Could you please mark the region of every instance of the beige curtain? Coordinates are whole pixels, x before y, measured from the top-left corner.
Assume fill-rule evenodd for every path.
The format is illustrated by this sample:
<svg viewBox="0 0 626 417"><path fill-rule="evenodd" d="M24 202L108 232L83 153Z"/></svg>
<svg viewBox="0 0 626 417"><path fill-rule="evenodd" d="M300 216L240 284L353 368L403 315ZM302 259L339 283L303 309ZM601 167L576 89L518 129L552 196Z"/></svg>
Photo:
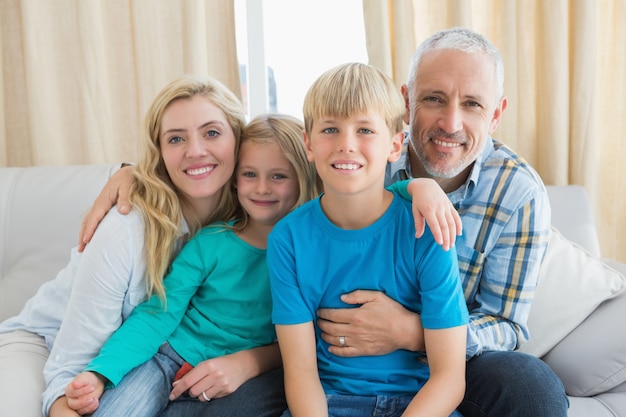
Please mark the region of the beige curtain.
<svg viewBox="0 0 626 417"><path fill-rule="evenodd" d="M437 30L455 26L465 26L482 33L492 40L501 51L505 64L505 93L509 99L509 106L495 136L515 149L534 165L547 184L582 184L591 195L603 256L626 262L626 142L622 136L626 127L626 0L363 0L368 50L370 63L388 72L399 85L406 81L409 58L420 42Z"/></svg>
<svg viewBox="0 0 626 417"><path fill-rule="evenodd" d="M0 166L53 165L136 161L139 132L145 111L158 91L169 81L186 73L208 74L220 80L240 96L240 85L236 51L233 0L1 0L0 5L0 65L2 69L0 90Z"/></svg>

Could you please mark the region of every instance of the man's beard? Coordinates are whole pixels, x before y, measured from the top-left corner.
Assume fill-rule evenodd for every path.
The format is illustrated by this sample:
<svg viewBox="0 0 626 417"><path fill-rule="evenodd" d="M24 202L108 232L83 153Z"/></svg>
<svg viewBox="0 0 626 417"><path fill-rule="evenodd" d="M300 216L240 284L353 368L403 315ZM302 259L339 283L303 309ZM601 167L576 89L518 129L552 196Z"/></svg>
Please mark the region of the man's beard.
<svg viewBox="0 0 626 417"><path fill-rule="evenodd" d="M455 157L448 153L441 153L441 157L437 157L434 162L427 154L424 149L423 142L419 142L418 146L415 145L414 139L418 137L411 132L411 137L409 141L411 147L424 169L430 177L435 178L450 179L454 178L464 171L475 159L472 155L465 154L461 159L455 162L447 163L444 161ZM459 132L453 134L449 134L439 129L433 131L429 131L426 136L429 142L432 142L433 138L442 138L449 139L461 144L463 148L468 142L467 137L463 134Z"/></svg>

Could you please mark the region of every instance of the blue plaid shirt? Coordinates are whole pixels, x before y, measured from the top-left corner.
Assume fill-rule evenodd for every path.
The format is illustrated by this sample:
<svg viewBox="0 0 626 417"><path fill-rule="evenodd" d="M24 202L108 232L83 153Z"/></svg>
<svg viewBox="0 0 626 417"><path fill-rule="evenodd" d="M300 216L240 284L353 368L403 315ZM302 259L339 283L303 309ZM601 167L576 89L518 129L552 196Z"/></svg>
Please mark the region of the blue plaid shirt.
<svg viewBox="0 0 626 417"><path fill-rule="evenodd" d="M475 162L467 181L458 189L447 194L463 220L463 235L456 240L461 279L470 316L468 329L467 358L480 354L483 350L513 350L529 339L527 322L539 274L540 267L548 242L551 212L546 190L538 174L525 160L501 143L489 137L482 152ZM412 177L406 138L402 156L398 161L388 164L385 179L386 185Z"/></svg>

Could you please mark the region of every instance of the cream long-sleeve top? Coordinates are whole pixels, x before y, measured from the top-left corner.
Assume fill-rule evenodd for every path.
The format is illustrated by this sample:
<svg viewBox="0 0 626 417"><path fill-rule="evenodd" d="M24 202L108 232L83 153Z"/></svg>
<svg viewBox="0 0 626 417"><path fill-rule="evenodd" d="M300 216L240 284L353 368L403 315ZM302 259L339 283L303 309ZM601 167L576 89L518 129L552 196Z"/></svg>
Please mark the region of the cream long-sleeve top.
<svg viewBox="0 0 626 417"><path fill-rule="evenodd" d="M41 286L35 296L28 301L20 314L0 324L0 333L16 330L24 330L43 336L51 353L43 371L47 386L43 396L43 413L47 417L50 406L60 396L64 395L65 386L79 373L85 370L86 365L96 356L105 342L130 314L135 307L146 299L143 221L139 213L133 210L127 215L121 215L114 209L109 212L99 226L83 253L78 253L75 247L72 251L70 262L54 279ZM183 231L188 231L185 224Z"/></svg>

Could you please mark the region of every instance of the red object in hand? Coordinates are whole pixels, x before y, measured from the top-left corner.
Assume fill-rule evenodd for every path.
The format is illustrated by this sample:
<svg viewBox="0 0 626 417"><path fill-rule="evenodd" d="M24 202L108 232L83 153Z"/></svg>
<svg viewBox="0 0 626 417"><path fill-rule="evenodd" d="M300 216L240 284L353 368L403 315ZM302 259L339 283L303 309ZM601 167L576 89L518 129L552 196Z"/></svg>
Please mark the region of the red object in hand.
<svg viewBox="0 0 626 417"><path fill-rule="evenodd" d="M175 381L182 379L189 371L193 369L192 365L186 362L185 362L178 371L175 376L174 382Z"/></svg>

